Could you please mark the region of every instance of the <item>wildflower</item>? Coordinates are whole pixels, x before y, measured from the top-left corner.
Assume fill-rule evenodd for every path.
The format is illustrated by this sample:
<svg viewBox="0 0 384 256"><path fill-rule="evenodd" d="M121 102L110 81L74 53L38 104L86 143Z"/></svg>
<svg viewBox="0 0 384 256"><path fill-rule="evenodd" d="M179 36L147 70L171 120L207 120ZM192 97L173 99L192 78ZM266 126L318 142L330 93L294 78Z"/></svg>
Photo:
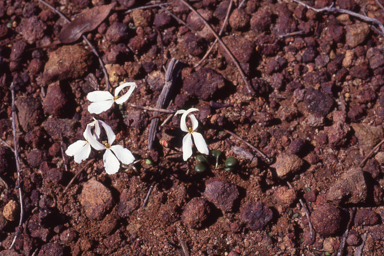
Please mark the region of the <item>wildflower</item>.
<svg viewBox="0 0 384 256"><path fill-rule="evenodd" d="M190 112L199 111L199 110L195 108L191 108L187 110L179 110L175 113L178 114L182 114L180 125L181 130L188 133L184 136L182 144L183 156L184 161L188 160L189 158L192 154L192 137L197 148L201 153L209 155L209 151L206 143L201 133L199 133L195 131L198 127L198 122L194 114L190 114L192 113ZM192 124L192 127L187 127L186 119L187 115L190 119Z"/></svg>
<svg viewBox="0 0 384 256"><path fill-rule="evenodd" d="M88 107L88 110L90 113L99 114L107 110L112 106L114 102L118 104L122 104L129 99L129 98L133 91L136 87L136 83L132 82L127 82L129 83L124 83L116 88L115 91L115 96L113 96L110 92L106 91L95 91L88 93L87 98L88 100L92 102ZM127 87L130 86L129 90L125 94L120 97L119 94L121 90Z"/></svg>
<svg viewBox="0 0 384 256"><path fill-rule="evenodd" d="M83 134L85 140L79 140L69 146L65 152L68 156L74 156L74 161L77 163L81 163L81 162L89 157L91 150L91 144L95 144L94 148L98 150L99 150L103 149L97 146L99 145L93 143L95 142L93 141L97 141L95 137L91 132L91 128L96 125L96 121L94 121L86 126L86 128ZM97 124L96 130L97 130L98 125ZM100 134L100 130L98 133Z"/></svg>
<svg viewBox="0 0 384 256"><path fill-rule="evenodd" d="M116 136L112 130L110 126L109 126L104 122L99 120L95 120L102 125L106 133L107 137L107 142L100 143L97 139L90 141L91 145L96 149L101 150L106 150L103 156L103 160L105 169L108 174L113 174L117 173L120 167L119 161L127 165L133 162L135 159L131 152L128 149L124 148L120 145L112 145L116 138ZM95 124L95 132L100 134L100 130L97 130L98 124Z"/></svg>

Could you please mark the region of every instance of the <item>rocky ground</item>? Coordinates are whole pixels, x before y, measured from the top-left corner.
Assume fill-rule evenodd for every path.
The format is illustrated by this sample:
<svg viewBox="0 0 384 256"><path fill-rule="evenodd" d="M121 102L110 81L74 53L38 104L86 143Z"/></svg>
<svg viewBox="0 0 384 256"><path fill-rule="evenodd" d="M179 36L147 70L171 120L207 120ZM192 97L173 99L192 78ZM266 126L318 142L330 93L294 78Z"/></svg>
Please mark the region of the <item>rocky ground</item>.
<svg viewBox="0 0 384 256"><path fill-rule="evenodd" d="M242 76L224 46L217 44L200 65L195 67L205 54L215 38L201 19L180 0L169 1L167 5L126 12L131 9L154 3L149 1L119 0L114 4L100 0L47 1L72 21L87 9L98 7L97 12L87 12L76 26L66 27L66 21L39 1L0 0L0 178L0 236L2 255L329 255L384 255L384 229L383 184L384 147L377 146L383 138L384 102L384 37L373 28L375 24L347 14L332 12L318 13L292 1L243 1L195 0L189 2L218 33L223 26L222 40L235 57L249 82L246 86ZM173 117L157 131L154 149L148 150L148 132L153 112L131 106L155 107L164 83L164 71L172 57L184 64L172 90L168 110L198 108L199 129L214 154L221 152L217 167L215 156L182 159L180 117ZM130 149L138 161L133 165L123 166L118 174L108 175L104 169L102 152L93 151L88 159L79 164L63 153L69 145L82 138L84 129L94 116L112 127L117 136L115 143ZM97 58L81 37L83 32L103 59L113 89L122 81L136 82L138 86L128 102L96 116L88 112L87 93L106 89L106 80ZM17 145L21 160L21 189L23 196L23 215L21 231L10 251L20 217L20 208L15 159L13 152L12 101L10 86L14 82L17 116ZM384 22L384 1L336 0L335 6ZM330 0L310 0L305 3L317 8L331 6ZM169 114L161 113L156 116L163 122ZM268 158L262 157L252 146L261 150Z"/></svg>

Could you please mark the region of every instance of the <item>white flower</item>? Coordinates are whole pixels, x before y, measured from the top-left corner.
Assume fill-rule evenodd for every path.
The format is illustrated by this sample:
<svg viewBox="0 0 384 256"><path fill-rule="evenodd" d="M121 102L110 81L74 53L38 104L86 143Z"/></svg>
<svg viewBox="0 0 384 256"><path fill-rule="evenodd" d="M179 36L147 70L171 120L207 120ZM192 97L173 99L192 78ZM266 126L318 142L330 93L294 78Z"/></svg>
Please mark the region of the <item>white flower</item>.
<svg viewBox="0 0 384 256"><path fill-rule="evenodd" d="M135 159L131 152L128 149L124 148L120 145L112 145L116 138L116 137L112 130L110 126L109 126L104 122L99 120L95 120L102 125L106 133L108 142L101 143L95 139L90 141L90 143L95 149L102 150L106 150L103 156L103 160L105 169L108 174L113 174L117 173L120 167L119 159L123 164L129 165L128 164L132 163ZM100 135L100 131L99 124L95 124L95 132L98 137Z"/></svg>
<svg viewBox="0 0 384 256"><path fill-rule="evenodd" d="M95 130L99 129L98 134L100 134L100 130L98 127L98 125L96 121L91 122L93 123L88 124L83 134L85 140L79 140L69 146L65 152L68 156L74 156L74 160L76 163L80 163L84 160L89 157L91 150L91 143L97 140L93 134L92 135L91 128L96 125L97 125L97 126ZM101 150L101 148L97 148L97 144L95 148L95 149L100 150Z"/></svg>
<svg viewBox="0 0 384 256"><path fill-rule="evenodd" d="M128 82L118 86L115 90L115 96L113 96L110 92L106 91L95 91L88 93L87 98L88 100L92 102L88 107L88 110L90 113L99 114L109 109L113 104L115 102L118 104L122 104L129 99L129 98L133 91L136 87L136 83L132 82ZM119 92L120 94L121 90L129 86L130 86L128 92L123 95L124 96L119 97Z"/></svg>
<svg viewBox="0 0 384 256"><path fill-rule="evenodd" d="M200 111L196 108L191 108L187 110L179 110L175 113L177 114L182 114L182 115L180 123L180 127L182 131L183 131L188 133L184 136L182 144L183 156L184 161L187 161L192 154L192 136L197 149L202 153L208 155L209 151L206 143L203 137L200 133L194 131L198 128L198 122L194 114L191 114L191 112L198 111ZM187 127L186 119L187 115L190 119L192 124L192 127Z"/></svg>

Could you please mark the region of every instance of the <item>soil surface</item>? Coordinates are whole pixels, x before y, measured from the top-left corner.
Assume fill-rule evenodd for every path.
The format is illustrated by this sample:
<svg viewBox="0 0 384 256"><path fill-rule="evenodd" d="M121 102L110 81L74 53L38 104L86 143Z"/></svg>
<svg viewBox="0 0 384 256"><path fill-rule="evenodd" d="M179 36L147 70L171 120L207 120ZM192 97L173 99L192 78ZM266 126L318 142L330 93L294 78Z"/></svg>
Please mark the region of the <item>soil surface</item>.
<svg viewBox="0 0 384 256"><path fill-rule="evenodd" d="M315 12L295 2L268 0L222 1L216 0L188 1L218 34L223 26L222 40L238 62L248 81L247 85L230 55L219 42L204 61L195 68L216 39L205 23L180 0L161 1L167 5L129 11L154 2L133 0L95 0L47 1L68 18L77 22L68 28L64 19L39 1L0 0L0 228L0 255L230 255L384 255L384 174L384 146L374 149L384 137L384 38L372 24L344 13ZM176 77L165 108L171 111L196 107L200 132L208 144L210 155L203 157L194 149L193 157L184 162L182 156L182 139L185 133L180 130L180 117L161 112L154 115L160 120L153 148L148 150L148 131L155 112L132 106L154 108L164 85L165 70L173 57L183 65ZM69 145L83 138L84 129L93 117L105 121L116 134L116 143L131 150L137 161L133 164L121 167L117 174L109 175L104 171L103 152L93 150L88 159L79 164L64 153ZM96 116L88 112L87 93L97 90L105 90L107 85L99 60L81 37L82 32L101 56L109 76L110 92L122 82L136 82L137 87L128 101ZM384 22L384 1L338 0L333 5ZM12 124L12 110L16 111L16 140L21 162L20 183L18 187ZM330 6L331 0L310 0L305 3L318 9ZM19 187L22 193L23 215L20 231L11 250L20 217ZM14 86L16 108L12 108L11 82ZM267 158L258 153L253 147L264 153Z"/></svg>

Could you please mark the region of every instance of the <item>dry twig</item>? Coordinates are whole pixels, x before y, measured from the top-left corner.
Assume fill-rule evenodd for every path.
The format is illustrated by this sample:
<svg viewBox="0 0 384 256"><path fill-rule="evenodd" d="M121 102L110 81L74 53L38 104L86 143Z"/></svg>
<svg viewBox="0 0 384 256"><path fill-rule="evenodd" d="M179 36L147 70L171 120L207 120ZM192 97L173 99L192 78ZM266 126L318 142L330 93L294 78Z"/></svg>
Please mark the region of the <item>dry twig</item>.
<svg viewBox="0 0 384 256"><path fill-rule="evenodd" d="M9 187L7 183L0 177L0 182L2 183L4 188L8 189Z"/></svg>
<svg viewBox="0 0 384 256"><path fill-rule="evenodd" d="M245 2L245 0L243 0L239 5L237 9L240 9Z"/></svg>
<svg viewBox="0 0 384 256"><path fill-rule="evenodd" d="M367 238L367 233L364 233L363 237L362 235L362 241L361 245L357 248L355 255L356 256L361 256L363 252L364 245Z"/></svg>
<svg viewBox="0 0 384 256"><path fill-rule="evenodd" d="M206 20L190 5L184 0L179 0L182 2L193 12L200 18L213 34L220 43L232 60L233 62L236 66L244 82L245 87L246 86L248 93L253 94L254 92L249 83L240 65L229 49L224 43L221 39L217 34Z"/></svg>
<svg viewBox="0 0 384 256"><path fill-rule="evenodd" d="M218 35L221 36L222 33L227 23L230 12L232 7L233 1L234 0L231 0L229 5L228 8L226 16L222 26L220 30ZM207 57L210 53L218 41L216 38L215 40L201 60L194 66L195 68L199 66Z"/></svg>
<svg viewBox="0 0 384 256"><path fill-rule="evenodd" d="M109 83L109 77L107 72L105 68L105 65L103 61L95 48L85 35L82 35L82 37L92 50L95 55L96 55L98 59L104 74L105 81L106 85L106 89L108 92L110 84ZM57 10L52 6L43 0L37 0L52 10L56 13L68 23L72 22L64 15L59 11Z"/></svg>
<svg viewBox="0 0 384 256"><path fill-rule="evenodd" d="M125 13L126 14L130 13L136 10L139 10L151 8L160 8L164 6L170 5L172 3L162 3L158 4L155 4L143 6L127 10Z"/></svg>
<svg viewBox="0 0 384 256"><path fill-rule="evenodd" d="M92 159L90 160L81 168L79 170L71 180L65 188L62 194L65 194L69 187L80 174L83 170L87 168L89 165L95 161L95 159Z"/></svg>
<svg viewBox="0 0 384 256"><path fill-rule="evenodd" d="M306 7L307 8L312 10L316 12L325 12L323 11L330 12L335 12L340 13L347 14L354 17L358 18L367 22L373 23L377 25L380 29L381 30L380 34L384 36L384 27L382 23L378 20L377 19L368 17L351 11L345 9L337 8L333 7L334 4L333 3L328 7L326 7L319 9L312 7L298 0L292 0L295 2ZM379 32L378 30L375 31Z"/></svg>
<svg viewBox="0 0 384 256"><path fill-rule="evenodd" d="M362 167L365 165L366 161L376 153L384 142L384 138L380 143L375 146L370 152L362 161L359 166L359 167L363 168Z"/></svg>
<svg viewBox="0 0 384 256"><path fill-rule="evenodd" d="M2 139L0 137L0 143L7 147L14 153L14 149L10 146L12 145L10 145Z"/></svg>
<svg viewBox="0 0 384 256"><path fill-rule="evenodd" d="M351 225L352 222L355 214L356 208L354 207L349 209L350 218L348 222L347 227L342 237L338 252L337 251L337 256L342 256L344 253L344 249L346 240L348 236Z"/></svg>
<svg viewBox="0 0 384 256"><path fill-rule="evenodd" d="M17 176L17 186L19 193L20 210L20 214L19 223L13 240L9 248L11 250L13 246L16 241L17 237L20 232L23 220L24 212L23 200L23 196L21 186L21 173L19 153L18 154L17 145L16 124L16 117L15 96L15 88L13 82L12 83L10 87L12 98L12 125L14 140L14 154L16 162Z"/></svg>
<svg viewBox="0 0 384 256"><path fill-rule="evenodd" d="M159 112L172 114L176 112L175 111L166 109L157 108L142 106L137 105L130 103L125 103L129 106L134 108L143 109L141 110L155 111Z"/></svg>
<svg viewBox="0 0 384 256"><path fill-rule="evenodd" d="M154 188L154 185L152 184L149 189L147 193L146 197L143 203L142 208L144 208L146 206L149 199L149 197Z"/></svg>
<svg viewBox="0 0 384 256"><path fill-rule="evenodd" d="M170 11L164 7L162 6L160 6L161 8L171 16L179 23L185 26L186 27L191 31L195 33L197 33L197 31L192 28L188 25L182 20L175 15Z"/></svg>

